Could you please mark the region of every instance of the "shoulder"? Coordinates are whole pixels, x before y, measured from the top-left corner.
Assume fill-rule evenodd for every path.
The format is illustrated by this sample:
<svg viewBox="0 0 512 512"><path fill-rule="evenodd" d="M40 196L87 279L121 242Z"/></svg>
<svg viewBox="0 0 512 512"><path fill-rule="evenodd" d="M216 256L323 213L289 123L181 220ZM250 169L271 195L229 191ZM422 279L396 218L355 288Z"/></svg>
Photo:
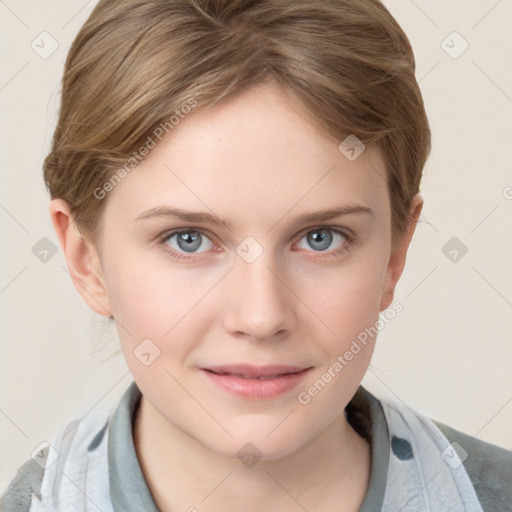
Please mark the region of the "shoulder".
<svg viewBox="0 0 512 512"><path fill-rule="evenodd" d="M501 512L510 512L512 508L512 451L482 440L457 430L436 420L431 419L451 443L458 443L453 445L454 449L458 453L471 480L484 511Z"/></svg>
<svg viewBox="0 0 512 512"><path fill-rule="evenodd" d="M31 505L33 494L41 499L41 484L43 477L45 464L49 450L48 446L36 455L38 463L35 459L29 459L18 469L16 474L3 494L0 498L0 510L12 512L28 512Z"/></svg>
<svg viewBox="0 0 512 512"><path fill-rule="evenodd" d="M110 413L101 410L89 412L83 419L76 417L64 424L48 444L33 457L28 460L19 467L16 474L3 494L0 498L0 511L19 512L28 512L34 502L40 503L45 493L45 481L50 489L55 482L58 487L62 483L59 475L65 466L81 474L87 471L91 456L104 456ZM104 449L98 452L97 447L102 445ZM60 489L55 489L51 492L56 492Z"/></svg>

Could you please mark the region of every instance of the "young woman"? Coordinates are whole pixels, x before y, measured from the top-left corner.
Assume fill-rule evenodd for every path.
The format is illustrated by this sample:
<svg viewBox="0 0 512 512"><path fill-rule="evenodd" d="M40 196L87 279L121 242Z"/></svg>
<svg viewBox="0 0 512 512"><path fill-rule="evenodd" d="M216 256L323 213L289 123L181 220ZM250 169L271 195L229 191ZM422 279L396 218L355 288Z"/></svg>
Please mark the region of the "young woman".
<svg viewBox="0 0 512 512"><path fill-rule="evenodd" d="M415 75L415 61L408 38L379 0L101 0L75 39L66 61L59 121L43 170L51 198L50 213L75 286L90 308L116 323L122 351L134 378L112 415L93 411L63 427L44 451L21 467L2 499L3 511L307 511L372 512L379 511L511 511L512 453L433 421L399 401L379 400L360 384L373 355L380 313L392 315L400 308L393 296L424 201L419 193L422 170L430 150L430 130Z"/></svg>

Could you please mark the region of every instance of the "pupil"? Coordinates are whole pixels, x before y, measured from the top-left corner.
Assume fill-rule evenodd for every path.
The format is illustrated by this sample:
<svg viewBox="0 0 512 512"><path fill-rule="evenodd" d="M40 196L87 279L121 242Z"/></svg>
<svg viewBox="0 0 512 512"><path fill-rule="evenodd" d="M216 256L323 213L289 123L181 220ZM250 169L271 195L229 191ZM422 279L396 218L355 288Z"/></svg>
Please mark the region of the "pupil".
<svg viewBox="0 0 512 512"><path fill-rule="evenodd" d="M318 249L325 249L329 247L331 241L332 235L329 235L327 230L319 230L314 232L310 235L310 236L313 242L318 244L320 245L315 248Z"/></svg>
<svg viewBox="0 0 512 512"><path fill-rule="evenodd" d="M195 232L185 233L180 233L178 240L178 244L180 248L187 251L189 250L193 250L197 249L200 245L200 240L198 243L199 237L199 233ZM191 235L190 233L196 233Z"/></svg>

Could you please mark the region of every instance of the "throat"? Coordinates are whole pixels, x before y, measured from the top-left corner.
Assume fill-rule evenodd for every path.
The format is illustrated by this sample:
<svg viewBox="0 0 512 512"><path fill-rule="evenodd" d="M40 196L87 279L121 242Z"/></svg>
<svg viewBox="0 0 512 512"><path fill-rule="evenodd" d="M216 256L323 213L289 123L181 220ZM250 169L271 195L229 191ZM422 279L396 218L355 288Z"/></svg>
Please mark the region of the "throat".
<svg viewBox="0 0 512 512"><path fill-rule="evenodd" d="M358 512L368 488L371 462L371 451L369 443L352 428L344 413L335 419L326 429L295 451L284 457L271 460L262 459L250 468L246 467L235 457L228 457L212 451L167 421L142 397L133 421L133 442L143 475L157 507L162 511L189 510L192 504L207 503L209 512L241 509L250 512L264 510L270 512L298 510L297 502L310 512L337 510L344 512Z"/></svg>

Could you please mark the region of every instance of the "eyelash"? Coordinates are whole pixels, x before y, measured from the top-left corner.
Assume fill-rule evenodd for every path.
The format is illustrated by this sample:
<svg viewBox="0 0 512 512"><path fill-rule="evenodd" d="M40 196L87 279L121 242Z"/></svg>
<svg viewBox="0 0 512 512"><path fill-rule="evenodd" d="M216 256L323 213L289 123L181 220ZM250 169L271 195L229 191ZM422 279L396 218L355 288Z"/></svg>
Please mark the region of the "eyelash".
<svg viewBox="0 0 512 512"><path fill-rule="evenodd" d="M324 256L315 256L314 259L324 259L342 255L343 254L350 251L356 243L356 239L355 235L350 234L346 231L334 226L319 226L310 229L301 235L298 240L300 241L303 237L311 233L319 231L330 231L342 235L346 240L344 245L339 249L327 254ZM177 261L185 259L186 260L195 259L192 252L190 256L183 253L178 253L173 249L170 248L165 242L174 235L184 233L196 232L207 238L210 238L199 229L191 228L184 228L163 233L163 234L158 237L158 243L164 251Z"/></svg>

